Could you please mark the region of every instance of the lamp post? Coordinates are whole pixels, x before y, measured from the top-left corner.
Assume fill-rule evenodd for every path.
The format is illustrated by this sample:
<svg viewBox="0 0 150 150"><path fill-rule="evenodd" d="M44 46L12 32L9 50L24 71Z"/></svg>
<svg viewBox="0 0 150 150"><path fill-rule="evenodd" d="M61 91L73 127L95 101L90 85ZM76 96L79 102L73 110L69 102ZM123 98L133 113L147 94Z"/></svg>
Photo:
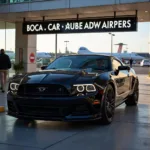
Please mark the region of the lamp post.
<svg viewBox="0 0 150 150"><path fill-rule="evenodd" d="M111 55L112 57L113 49L113 36L115 36L115 34L109 33L111 36Z"/></svg>
<svg viewBox="0 0 150 150"><path fill-rule="evenodd" d="M67 45L68 46L69 41L64 41L66 44L66 53L68 49Z"/></svg>

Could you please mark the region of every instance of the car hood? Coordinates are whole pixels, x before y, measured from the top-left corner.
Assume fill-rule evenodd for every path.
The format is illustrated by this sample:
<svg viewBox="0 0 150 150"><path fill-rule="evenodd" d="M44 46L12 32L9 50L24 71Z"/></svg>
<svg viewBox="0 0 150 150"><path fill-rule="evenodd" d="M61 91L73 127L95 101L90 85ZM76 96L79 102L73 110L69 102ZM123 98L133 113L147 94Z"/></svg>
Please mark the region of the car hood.
<svg viewBox="0 0 150 150"><path fill-rule="evenodd" d="M77 84L86 83L88 82L89 83L93 82L95 78L96 78L98 74L96 73L90 73L83 71L70 71L56 70L50 71L42 71L28 74L22 79L21 84L67 84L71 85L75 83Z"/></svg>

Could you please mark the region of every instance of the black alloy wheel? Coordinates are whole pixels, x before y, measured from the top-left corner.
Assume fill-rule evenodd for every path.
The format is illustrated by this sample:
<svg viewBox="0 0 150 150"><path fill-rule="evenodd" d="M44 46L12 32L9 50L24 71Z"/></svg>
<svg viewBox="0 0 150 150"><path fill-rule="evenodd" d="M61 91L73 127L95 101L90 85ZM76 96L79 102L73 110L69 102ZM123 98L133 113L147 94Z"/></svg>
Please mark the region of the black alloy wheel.
<svg viewBox="0 0 150 150"><path fill-rule="evenodd" d="M115 108L115 92L112 86L109 84L106 89L105 94L104 92L104 97L102 105L102 115L101 122L104 124L110 124L112 121L114 116Z"/></svg>

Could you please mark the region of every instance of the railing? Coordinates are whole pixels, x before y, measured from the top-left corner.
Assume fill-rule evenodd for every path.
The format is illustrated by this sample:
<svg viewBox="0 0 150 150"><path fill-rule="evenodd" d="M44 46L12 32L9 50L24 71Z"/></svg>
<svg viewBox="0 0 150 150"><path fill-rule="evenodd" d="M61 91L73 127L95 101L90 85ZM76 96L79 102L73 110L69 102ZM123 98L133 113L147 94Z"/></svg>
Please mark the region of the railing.
<svg viewBox="0 0 150 150"><path fill-rule="evenodd" d="M78 6L80 7L85 6L90 6L94 5L92 6L101 5L105 5L120 4L130 3L145 2L150 2L150 0L0 0L0 5L10 4L25 3L40 2L53 1L60 2L62 1L66 3L69 3L69 6L75 7Z"/></svg>
<svg viewBox="0 0 150 150"><path fill-rule="evenodd" d="M31 2L38 1L45 1L43 0L0 0L0 4L8 4L21 3Z"/></svg>
<svg viewBox="0 0 150 150"><path fill-rule="evenodd" d="M8 4L21 3L33 2L42 1L47 1L49 0L0 0L0 4ZM150 1L150 0L114 0L114 3L119 3L117 4L122 3L126 3L139 2L145 2ZM76 0L70 0L71 2L76 1ZM54 1L55 0L51 0L49 1ZM79 2L81 0L77 0ZM92 0L88 0L86 1L90 1ZM108 1L110 0L105 0ZM104 0L100 0L102 1Z"/></svg>
<svg viewBox="0 0 150 150"><path fill-rule="evenodd" d="M8 4L21 3L33 2L42 1L49 1L47 0L0 0L0 4ZM55 1L53 0L48 0L51 1Z"/></svg>
<svg viewBox="0 0 150 150"><path fill-rule="evenodd" d="M0 0L0 4L7 4L8 3L7 0Z"/></svg>
<svg viewBox="0 0 150 150"><path fill-rule="evenodd" d="M0 4L23 3L23 2L29 2L32 1L32 0L0 0ZM35 1L33 0L33 1Z"/></svg>

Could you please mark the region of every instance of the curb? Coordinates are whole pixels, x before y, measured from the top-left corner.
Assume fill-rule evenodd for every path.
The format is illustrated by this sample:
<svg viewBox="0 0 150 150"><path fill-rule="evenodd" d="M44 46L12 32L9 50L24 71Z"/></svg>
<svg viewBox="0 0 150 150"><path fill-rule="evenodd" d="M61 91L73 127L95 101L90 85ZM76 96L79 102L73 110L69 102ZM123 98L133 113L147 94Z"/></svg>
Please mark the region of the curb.
<svg viewBox="0 0 150 150"><path fill-rule="evenodd" d="M5 112L5 110L4 106L0 106L0 113Z"/></svg>

